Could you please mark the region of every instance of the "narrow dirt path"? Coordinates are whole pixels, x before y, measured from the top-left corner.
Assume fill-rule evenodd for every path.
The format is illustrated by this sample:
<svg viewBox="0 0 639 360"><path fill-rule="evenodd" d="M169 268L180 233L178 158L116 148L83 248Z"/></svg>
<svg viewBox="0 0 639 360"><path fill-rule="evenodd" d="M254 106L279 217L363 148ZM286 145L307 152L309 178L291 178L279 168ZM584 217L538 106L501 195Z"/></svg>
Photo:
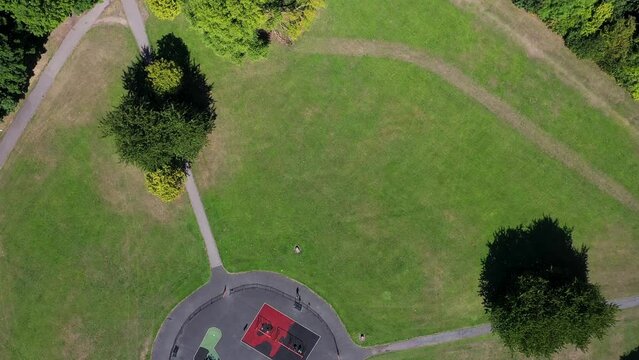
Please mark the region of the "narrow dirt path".
<svg viewBox="0 0 639 360"><path fill-rule="evenodd" d="M580 175L595 186L632 210L639 212L639 200L622 185L601 171L592 166L577 153L556 139L519 113L511 106L476 83L458 69L435 57L430 55L423 51L413 49L403 44L356 39L327 38L319 38L308 41L297 50L302 52L329 55L354 56L358 57L365 56L397 60L413 64L437 75L482 105L537 146L545 153L557 160Z"/></svg>
<svg viewBox="0 0 639 360"><path fill-rule="evenodd" d="M465 10L475 13L479 21L486 22L524 48L530 58L537 59L548 66L562 82L580 92L589 102L593 106L599 109L609 117L627 126L633 136L639 136L639 106L624 89L617 85L613 78L599 69L597 65L590 61L579 59L571 50L566 47L562 38L551 30L536 16L516 7L511 0L451 0L452 3Z"/></svg>

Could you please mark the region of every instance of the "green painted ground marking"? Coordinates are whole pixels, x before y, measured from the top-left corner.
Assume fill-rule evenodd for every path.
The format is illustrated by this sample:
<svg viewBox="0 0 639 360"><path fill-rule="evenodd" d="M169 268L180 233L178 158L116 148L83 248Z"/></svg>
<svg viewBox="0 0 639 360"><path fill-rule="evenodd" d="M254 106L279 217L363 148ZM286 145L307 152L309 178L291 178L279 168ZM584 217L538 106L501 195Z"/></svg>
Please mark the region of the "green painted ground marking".
<svg viewBox="0 0 639 360"><path fill-rule="evenodd" d="M220 360L220 357L215 350L215 347L218 343L222 337L222 333L220 329L213 327L209 328L202 341L199 347L207 349L209 353L206 360Z"/></svg>

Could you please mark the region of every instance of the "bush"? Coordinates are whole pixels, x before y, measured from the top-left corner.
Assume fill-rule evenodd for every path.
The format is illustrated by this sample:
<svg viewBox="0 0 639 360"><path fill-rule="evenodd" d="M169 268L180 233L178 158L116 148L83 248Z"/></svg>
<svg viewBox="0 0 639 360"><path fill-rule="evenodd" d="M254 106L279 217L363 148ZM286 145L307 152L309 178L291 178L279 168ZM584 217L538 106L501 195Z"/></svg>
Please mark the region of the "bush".
<svg viewBox="0 0 639 360"><path fill-rule="evenodd" d="M182 0L145 0L147 6L152 13L158 18L162 20L172 20L176 18L181 12L183 4Z"/></svg>
<svg viewBox="0 0 639 360"><path fill-rule="evenodd" d="M186 178L186 174L183 169L165 166L155 171L145 173L145 184L149 192L156 196L165 202L170 202L179 197L184 190L184 186Z"/></svg>
<svg viewBox="0 0 639 360"><path fill-rule="evenodd" d="M294 41L298 39L310 26L316 18L318 10L325 6L325 0L301 0L294 3L282 12L280 27L285 35L291 40Z"/></svg>
<svg viewBox="0 0 639 360"><path fill-rule="evenodd" d="M146 66L147 75L154 90L159 94L163 94L175 92L181 84L183 73L179 66L175 62L164 59L158 59Z"/></svg>
<svg viewBox="0 0 639 360"><path fill-rule="evenodd" d="M207 45L214 49L219 55L238 60L245 58L259 58L266 55L268 43L268 35L265 31L268 18L263 9L265 4L263 0L190 0L187 4L185 12L194 28L204 35L204 39Z"/></svg>

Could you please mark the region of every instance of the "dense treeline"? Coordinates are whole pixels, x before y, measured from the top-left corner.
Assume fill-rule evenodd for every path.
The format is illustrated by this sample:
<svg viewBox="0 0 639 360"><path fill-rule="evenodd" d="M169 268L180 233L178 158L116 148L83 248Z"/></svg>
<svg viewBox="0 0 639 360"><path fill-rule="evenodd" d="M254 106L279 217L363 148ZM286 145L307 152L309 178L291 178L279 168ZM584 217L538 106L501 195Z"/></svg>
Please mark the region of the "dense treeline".
<svg viewBox="0 0 639 360"><path fill-rule="evenodd" d="M317 11L325 5L325 0L191 0L184 2L180 0L146 0L147 6L158 18L170 20L177 16L182 8L194 28L203 34L205 42L219 54L237 60L248 58L260 58L266 54L269 43L269 34L276 33L281 38L294 42L310 25L317 15Z"/></svg>
<svg viewBox="0 0 639 360"><path fill-rule="evenodd" d="M24 95L28 88L29 80L33 73L33 69L44 49L44 44L49 33L68 16L75 12L84 11L93 5L98 0L0 0L0 67L2 71L0 75L0 118L4 117L14 109L17 103Z"/></svg>
<svg viewBox="0 0 639 360"><path fill-rule="evenodd" d="M567 46L580 57L594 60L604 70L613 76L617 82L631 92L634 98L639 100L639 47L637 43L638 34L636 30L639 13L639 0L513 0L513 4L535 13L552 29L563 37Z"/></svg>

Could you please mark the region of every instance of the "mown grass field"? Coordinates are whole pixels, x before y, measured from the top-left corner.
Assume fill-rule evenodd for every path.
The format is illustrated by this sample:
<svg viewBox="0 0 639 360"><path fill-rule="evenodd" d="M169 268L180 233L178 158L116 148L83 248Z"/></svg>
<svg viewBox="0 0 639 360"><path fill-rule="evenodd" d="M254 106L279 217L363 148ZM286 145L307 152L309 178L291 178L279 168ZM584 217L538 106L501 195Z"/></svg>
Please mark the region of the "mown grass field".
<svg viewBox="0 0 639 360"><path fill-rule="evenodd" d="M219 115L211 143L193 168L226 266L230 271L275 270L308 284L334 306L352 335L366 332L369 345L485 322L477 292L477 278L486 243L497 226L518 224L547 213L574 227L576 242L591 246L591 276L610 298L639 294L639 278L635 258L639 250L639 216L548 156L481 106L441 79L416 67L392 60L310 55L276 45L266 60L236 66L215 56L181 18L172 23L149 19L148 27L152 40L171 31L184 38L213 83ZM185 198L167 207L145 192L140 172L118 162L110 140L101 138L96 121L118 100L121 71L137 51L128 29L107 25L92 30L65 67L0 176L0 358L118 359L145 358L157 329L171 307L207 280L207 263L198 230ZM403 43L446 59L638 196L639 144L624 126L606 116L502 34L446 0L332 1L302 42L312 43L313 38L338 37L376 39ZM394 355L388 359L469 358L483 349L497 359L508 356L493 337ZM625 352L633 347L637 311L631 310L607 340L593 346L592 359L619 355L611 350L617 345ZM291 251L296 243L304 249L299 257Z"/></svg>
<svg viewBox="0 0 639 360"><path fill-rule="evenodd" d="M465 360L480 359L503 360L525 360L526 358L513 354L503 347L497 337L492 335L479 338L408 351L374 357L375 360ZM634 349L639 348L639 340L636 336L639 332L639 309L630 309L620 313L617 324L603 339L593 341L586 353L575 349L566 349L554 356L553 360L562 360L566 359L577 360L619 360L622 355L630 353Z"/></svg>
<svg viewBox="0 0 639 360"><path fill-rule="evenodd" d="M157 330L170 309L179 301L206 281L208 274L206 257L197 226L185 198L172 206L163 205L145 191L141 172L119 163L110 140L101 137L97 124L99 119L117 100L121 93L120 73L138 51L128 29L120 26L102 26L90 31L64 67L8 162L0 172L0 309L0 359L129 359L146 358Z"/></svg>
<svg viewBox="0 0 639 360"><path fill-rule="evenodd" d="M610 298L639 294L639 277L633 257L639 252L639 216L548 156L481 106L441 79L412 65L383 59L311 55L275 45L266 61L233 65L218 58L201 41L182 17L172 23L150 20L148 26L152 39L171 31L184 38L214 85L219 116L211 144L193 167L227 268L232 271L265 270L281 272L314 288L335 307L351 334L367 333L368 343L380 343L485 322L476 288L481 258L493 231L500 226L515 225L547 213L574 227L576 243L591 246L591 276ZM311 45L314 38L339 37L376 39L403 43L446 59L597 167L638 195L639 143L622 124L603 115L578 92L554 77L549 69L503 35L447 1L386 1L332 1L299 46ZM299 243L305 251L301 256L293 255L292 246Z"/></svg>

